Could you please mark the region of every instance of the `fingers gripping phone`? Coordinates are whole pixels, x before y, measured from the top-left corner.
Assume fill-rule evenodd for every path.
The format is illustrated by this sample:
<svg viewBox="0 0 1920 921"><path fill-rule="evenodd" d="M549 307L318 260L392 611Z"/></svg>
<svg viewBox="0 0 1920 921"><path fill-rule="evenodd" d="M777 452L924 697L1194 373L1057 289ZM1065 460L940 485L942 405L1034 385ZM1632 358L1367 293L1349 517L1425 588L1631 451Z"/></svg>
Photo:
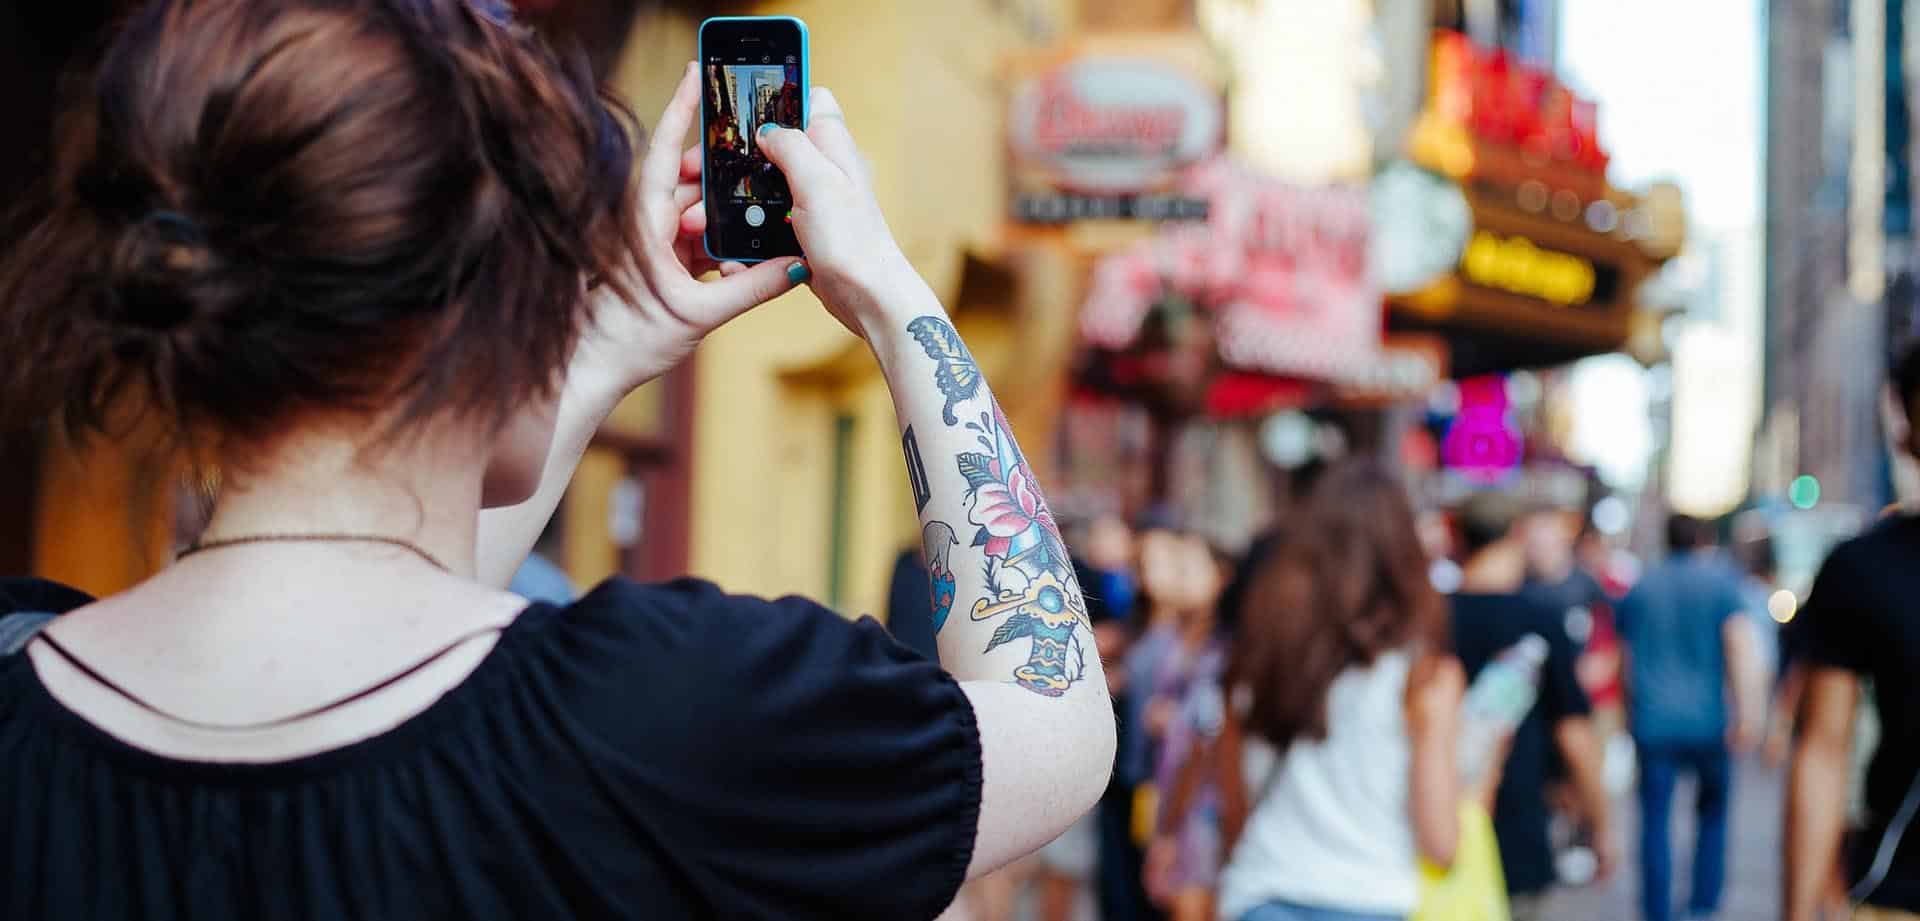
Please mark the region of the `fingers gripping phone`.
<svg viewBox="0 0 1920 921"><path fill-rule="evenodd" d="M749 262L802 254L789 216L794 200L786 178L762 153L758 142L762 125L805 128L808 78L807 29L802 21L792 17L715 17L702 22L699 38L703 103L701 135L704 203L707 220L704 242L708 255L717 260Z"/></svg>

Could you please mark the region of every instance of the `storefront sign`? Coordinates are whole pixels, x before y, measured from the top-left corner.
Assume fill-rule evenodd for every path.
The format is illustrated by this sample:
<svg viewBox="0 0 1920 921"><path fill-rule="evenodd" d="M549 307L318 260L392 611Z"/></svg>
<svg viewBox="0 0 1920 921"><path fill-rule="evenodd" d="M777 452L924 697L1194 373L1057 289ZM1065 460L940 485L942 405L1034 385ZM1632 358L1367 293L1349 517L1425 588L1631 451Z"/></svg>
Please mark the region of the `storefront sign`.
<svg viewBox="0 0 1920 921"><path fill-rule="evenodd" d="M1387 334L1375 360L1354 379L1340 382L1336 388L1336 397L1341 405L1354 408L1379 407L1421 398L1447 377L1449 356L1446 341L1439 336L1412 334Z"/></svg>
<svg viewBox="0 0 1920 921"><path fill-rule="evenodd" d="M1302 187L1251 172L1224 161L1196 169L1184 189L1209 204L1206 222L1169 226L1151 240L1100 262L1082 317L1083 336L1093 345L1122 350L1135 342L1155 304L1173 298L1198 307L1211 316L1219 356L1226 368L1331 382L1352 378L1373 366L1381 339L1381 298L1368 272L1369 202L1364 189L1346 186Z"/></svg>
<svg viewBox="0 0 1920 921"><path fill-rule="evenodd" d="M1524 457L1524 437L1510 409L1505 379L1495 376L1462 381L1460 385L1460 407L1442 442L1442 458L1447 468L1475 482L1496 484L1517 472Z"/></svg>
<svg viewBox="0 0 1920 921"><path fill-rule="evenodd" d="M1471 283L1513 294L1541 299L1562 307L1585 305L1594 299L1599 273L1591 260L1538 246L1531 240L1518 234L1507 236L1483 229L1475 233L1460 264L1461 276Z"/></svg>
<svg viewBox="0 0 1920 921"><path fill-rule="evenodd" d="M1574 226L1519 208L1501 195L1474 189L1468 193L1473 223L1468 242L1450 275L1417 292L1393 294L1389 299L1397 329L1450 331L1478 343L1474 348L1462 348L1463 339L1453 340L1455 356L1470 373L1555 363L1624 347L1633 328L1635 287L1658 263L1636 242Z"/></svg>
<svg viewBox="0 0 1920 921"><path fill-rule="evenodd" d="M1385 291L1401 295L1418 291L1455 271L1473 232L1473 215L1467 198L1456 182L1407 162L1397 162L1384 167L1372 180L1371 191L1373 213L1372 272Z"/></svg>
<svg viewBox="0 0 1920 921"><path fill-rule="evenodd" d="M1512 57L1505 49L1480 47L1458 32L1438 32L1433 43L1432 112L1444 121L1465 126L1476 140L1526 151L1530 159L1568 166L1591 173L1604 174L1610 158L1598 141L1596 103L1576 96L1548 72Z"/></svg>
<svg viewBox="0 0 1920 921"><path fill-rule="evenodd" d="M1011 96L1008 136L1016 189L1012 215L1021 222L1054 223L1093 218L1192 219L1204 217L1204 203L1168 192L1182 170L1215 154L1224 142L1223 96L1218 89L1174 63L1143 53L1087 53L1067 58L1021 80Z"/></svg>
<svg viewBox="0 0 1920 921"><path fill-rule="evenodd" d="M1527 367L1621 348L1631 333L1635 287L1677 249L1685 219L1676 194L1642 198L1610 187L1606 177L1609 155L1598 140L1596 104L1574 94L1550 75L1501 49L1480 47L1458 33L1442 32L1434 36L1429 100L1407 142L1412 163L1450 181L1460 195L1447 195L1445 183L1409 172L1388 202L1388 215L1398 210L1405 228L1390 237L1382 259L1395 328L1447 334L1456 373ZM1458 254L1444 275L1421 280L1436 253ZM1461 198L1471 221L1461 222Z"/></svg>

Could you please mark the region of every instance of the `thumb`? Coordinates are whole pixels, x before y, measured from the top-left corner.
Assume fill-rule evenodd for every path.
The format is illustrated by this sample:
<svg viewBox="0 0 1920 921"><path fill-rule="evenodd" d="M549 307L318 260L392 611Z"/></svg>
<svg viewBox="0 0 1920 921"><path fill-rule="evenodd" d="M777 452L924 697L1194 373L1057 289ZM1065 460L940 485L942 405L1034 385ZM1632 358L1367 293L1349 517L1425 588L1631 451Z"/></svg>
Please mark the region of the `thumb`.
<svg viewBox="0 0 1920 921"><path fill-rule="evenodd" d="M741 314L790 290L808 278L808 270L801 260L788 258L762 262L715 280L700 282L701 305L700 313L706 327L710 330L723 325Z"/></svg>
<svg viewBox="0 0 1920 921"><path fill-rule="evenodd" d="M820 188L826 183L847 181L845 173L828 158L805 132L785 127L767 127L756 138L764 155L787 177L797 203L804 206L811 192Z"/></svg>

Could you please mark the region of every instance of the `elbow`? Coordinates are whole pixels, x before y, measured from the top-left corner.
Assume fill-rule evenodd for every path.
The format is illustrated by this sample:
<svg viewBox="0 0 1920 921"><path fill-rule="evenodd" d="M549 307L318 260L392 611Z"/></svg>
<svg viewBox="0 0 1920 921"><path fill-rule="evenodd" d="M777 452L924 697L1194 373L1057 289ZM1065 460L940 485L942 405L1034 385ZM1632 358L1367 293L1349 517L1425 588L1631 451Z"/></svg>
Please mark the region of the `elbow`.
<svg viewBox="0 0 1920 921"><path fill-rule="evenodd" d="M1068 785L1066 792L1071 798L1072 812L1076 817L1093 810L1108 789L1116 762L1117 738L1114 715L1109 708L1102 708L1084 719L1084 734L1080 735L1072 761L1077 767L1076 780Z"/></svg>
<svg viewBox="0 0 1920 921"><path fill-rule="evenodd" d="M1116 717L1109 707L1089 720L1093 731L1087 743L1088 756L1092 764L1088 775L1096 781L1092 786L1089 808L1104 794L1110 784L1117 757L1117 740Z"/></svg>

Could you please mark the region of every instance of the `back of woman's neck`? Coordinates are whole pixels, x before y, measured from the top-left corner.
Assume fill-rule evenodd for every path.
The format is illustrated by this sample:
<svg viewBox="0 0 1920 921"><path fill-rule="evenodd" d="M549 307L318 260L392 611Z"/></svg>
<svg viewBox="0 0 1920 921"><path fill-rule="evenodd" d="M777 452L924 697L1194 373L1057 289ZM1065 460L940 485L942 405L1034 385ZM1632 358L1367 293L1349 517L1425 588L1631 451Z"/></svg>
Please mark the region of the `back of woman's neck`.
<svg viewBox="0 0 1920 921"><path fill-rule="evenodd" d="M315 434L282 439L269 457L225 472L213 512L199 542L262 536L328 535L384 538L409 543L456 574L470 575L474 572L475 543L483 470L475 461L436 447L426 437L369 450L345 438Z"/></svg>

